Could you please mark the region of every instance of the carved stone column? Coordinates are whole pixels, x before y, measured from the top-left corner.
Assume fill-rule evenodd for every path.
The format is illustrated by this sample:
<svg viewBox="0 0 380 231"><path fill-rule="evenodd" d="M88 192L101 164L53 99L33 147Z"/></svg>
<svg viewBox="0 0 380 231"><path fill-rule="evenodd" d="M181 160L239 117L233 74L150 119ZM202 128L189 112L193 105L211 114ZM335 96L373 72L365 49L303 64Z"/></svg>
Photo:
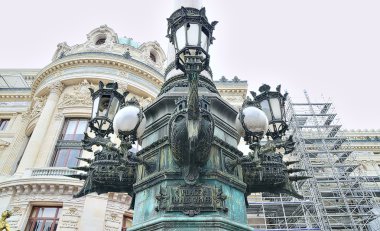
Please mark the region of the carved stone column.
<svg viewBox="0 0 380 231"><path fill-rule="evenodd" d="M43 109L26 148L16 173L22 173L27 168L35 167L33 166L39 154L42 145L45 140L50 138L46 137L46 133L51 121L52 117L60 96L64 87L62 83L58 81L49 86L50 92L45 105Z"/></svg>

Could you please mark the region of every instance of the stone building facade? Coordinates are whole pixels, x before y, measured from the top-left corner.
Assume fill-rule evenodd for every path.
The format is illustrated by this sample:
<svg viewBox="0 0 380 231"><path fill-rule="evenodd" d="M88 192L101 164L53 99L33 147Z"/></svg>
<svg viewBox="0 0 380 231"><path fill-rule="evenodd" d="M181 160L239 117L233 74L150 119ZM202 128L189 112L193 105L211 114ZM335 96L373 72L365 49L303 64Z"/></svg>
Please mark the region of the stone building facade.
<svg viewBox="0 0 380 231"><path fill-rule="evenodd" d="M140 44L130 38L120 37L108 26L104 25L91 31L87 36L87 40L82 44L70 46L64 42L59 44L50 64L41 69L0 69L0 211L10 209L15 213L9 220L12 230L29 230L33 227L55 227L59 230L122 230L130 225L133 213L129 208L131 196L120 193L111 193L100 195L92 194L75 200L72 195L79 191L84 182L63 176L76 173L76 171L66 167L86 165L83 161L78 161L75 157L91 157L92 153L80 150L81 140L91 114L92 102L88 88L96 89L99 81L108 82L118 82L120 91L128 90L130 93L127 98L136 97L143 107L149 104L159 94L161 86L165 81L164 77L166 54L157 42L148 42ZM222 96L228 100L235 106L240 106L247 95L247 82L234 77L231 81L223 77L216 85Z"/></svg>
<svg viewBox="0 0 380 231"><path fill-rule="evenodd" d="M127 98L136 97L142 106L146 106L154 100L165 80L165 70L167 61L165 52L156 41L139 44L131 38L120 37L110 28L104 25L91 31L83 44L70 46L65 43L59 43L51 63L41 69L0 69L0 211L11 209L14 214L9 220L12 230L28 230L35 225L55 227L59 230L122 230L130 226L134 211L129 209L131 198L128 194L110 193L101 195L91 194L82 198L74 199L72 195L79 191L84 182L63 176L77 172L66 167L86 165L74 157L91 157L92 153L80 150L81 140L91 114L92 102L88 88L96 89L99 81L108 82L118 82L120 91L128 90L130 93ZM345 132L362 170L369 176L373 176L373 182L369 185L375 190L379 188L380 162L380 130L351 130ZM248 84L237 77L229 79L223 77L214 82L222 97L238 109L247 95ZM240 149L247 149L241 141ZM380 192L375 192L379 199Z"/></svg>

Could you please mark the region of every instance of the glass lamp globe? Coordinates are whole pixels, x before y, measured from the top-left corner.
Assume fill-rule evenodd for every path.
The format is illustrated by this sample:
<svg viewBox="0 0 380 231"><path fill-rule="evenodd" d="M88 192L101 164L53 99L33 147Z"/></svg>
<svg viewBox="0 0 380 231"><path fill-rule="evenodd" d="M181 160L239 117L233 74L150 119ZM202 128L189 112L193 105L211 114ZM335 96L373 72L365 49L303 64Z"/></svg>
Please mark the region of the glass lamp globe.
<svg viewBox="0 0 380 231"><path fill-rule="evenodd" d="M235 123L236 123L236 127L238 132L241 136L245 136L247 132L256 133L266 132L268 129L268 119L265 113L261 110L253 106L248 106L250 107L243 108L237 116Z"/></svg>
<svg viewBox="0 0 380 231"><path fill-rule="evenodd" d="M122 132L129 133L133 134L132 133L136 131L136 135L138 139L139 138L141 137L145 129L146 123L146 119L139 107L137 107L133 105L129 105L119 110L115 116L113 123L113 126L115 134L117 135L119 134L119 130Z"/></svg>

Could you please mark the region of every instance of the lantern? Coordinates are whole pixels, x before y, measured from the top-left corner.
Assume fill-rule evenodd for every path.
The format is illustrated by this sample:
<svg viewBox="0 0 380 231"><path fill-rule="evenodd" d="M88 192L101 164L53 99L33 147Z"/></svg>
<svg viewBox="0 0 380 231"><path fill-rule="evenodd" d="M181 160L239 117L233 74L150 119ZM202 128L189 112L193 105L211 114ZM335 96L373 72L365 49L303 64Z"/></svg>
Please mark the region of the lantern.
<svg viewBox="0 0 380 231"><path fill-rule="evenodd" d="M197 62L201 64L197 70L200 72L206 69L209 63L209 55L208 53L209 47L213 40L212 33L217 22L213 22L210 24L205 14L205 8L200 9L192 8L186 8L182 7L173 13L168 20L168 37L170 41L174 46L176 51L176 67L185 72L186 67L186 63Z"/></svg>
<svg viewBox="0 0 380 231"><path fill-rule="evenodd" d="M270 86L263 84L259 89L261 94L257 96L254 92L250 92L253 94L255 102L260 105L261 109L265 112L269 122L269 128L266 134L273 139L277 139L282 137L285 133L288 127L286 123L285 106L285 101L287 96L287 92L283 96L280 91L281 89L281 85L277 86L276 91L270 91Z"/></svg>
<svg viewBox="0 0 380 231"><path fill-rule="evenodd" d="M120 107L124 106L125 102L124 98L127 93L123 95L117 91L118 87L117 83L108 83L105 87L103 82L100 81L98 90L94 92L94 90L90 89L93 101L92 114L89 124L90 129L95 132L95 134L103 137L113 132L112 127L112 122L114 118Z"/></svg>

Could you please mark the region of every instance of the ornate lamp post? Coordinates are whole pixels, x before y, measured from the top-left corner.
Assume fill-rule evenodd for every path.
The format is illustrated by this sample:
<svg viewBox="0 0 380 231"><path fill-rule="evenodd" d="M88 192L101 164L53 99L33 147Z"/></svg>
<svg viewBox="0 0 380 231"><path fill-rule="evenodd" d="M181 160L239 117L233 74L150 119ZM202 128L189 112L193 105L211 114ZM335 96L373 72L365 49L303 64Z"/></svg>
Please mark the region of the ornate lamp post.
<svg viewBox="0 0 380 231"><path fill-rule="evenodd" d="M143 133L144 125L144 118L137 101L132 100L125 102L125 98L128 94L128 92L121 94L117 91L118 87L117 83L110 83L105 86L100 80L98 91L90 89L93 100L92 118L89 122L90 133L85 132L85 137L83 141L83 149L94 153L94 159L78 158L83 161L87 162L90 166L76 167L71 168L87 172L84 174L76 174L68 176L85 180L83 188L73 197L80 197L96 191L99 194L109 192L127 192L133 195L133 184L136 179L136 169L137 163L128 160L132 155L129 151L138 136L136 131L139 129L139 134ZM110 135L114 133L114 129L116 134L121 133L119 137L122 138L121 145L119 149L116 144L111 142ZM122 122L125 118L129 122L127 127ZM102 148L96 150L92 149L94 145Z"/></svg>
<svg viewBox="0 0 380 231"><path fill-rule="evenodd" d="M89 163L89 166L74 168L88 173L70 176L85 180L84 187L75 197L83 196L89 193L126 192L135 196L132 205L135 210L132 230L162 230L174 229L199 230L204 228L208 230L253 230L248 226L244 203L245 197L252 192L285 192L300 197L291 186L289 174L281 155L275 152L278 147L288 147L287 151L292 151L294 144L280 139L285 133L287 127L284 117L284 97L279 93L270 93L268 87L261 87L262 96L254 96L254 100L247 99L239 113L222 99L217 91L213 82L202 75L202 71L209 69L209 47L213 40L212 33L217 22L209 23L205 13L205 9L187 8L182 7L173 13L168 20L168 36L176 51L175 67L184 73L167 80L158 98L143 111L135 99L124 102L125 95L117 94L117 84L99 85L99 90L91 93L94 101L92 117L89 126L95 134L95 138L86 133L83 143L84 150L92 151L92 145L102 146L102 150L94 151L94 159L79 158ZM245 157L236 147L241 135L253 152ZM130 150L137 140L141 141L142 150L134 154ZM121 141L120 147L112 143L110 137L113 132ZM264 135L272 137L265 145L259 144Z"/></svg>
<svg viewBox="0 0 380 231"><path fill-rule="evenodd" d="M287 169L287 166L297 163L296 161L291 163L284 163L282 154L277 150L284 149L283 154L290 154L294 149L294 143L291 135L288 140L283 141L282 139L288 127L285 117L285 102L287 94L282 95L280 86L277 87L276 92L270 92L270 86L264 84L259 89L261 95L256 95L256 92L251 92L254 100L248 98L244 103L236 122L238 130L253 152L248 156L251 158L243 157L233 162L229 162L229 168L234 167L238 164L242 165L244 181L247 185L246 195L256 192L286 193L298 198L304 198L298 194L293 185L292 181L304 180L310 178L306 176L291 176L288 174L304 171L303 169L294 169L296 168ZM264 146L260 146L260 141L265 133L268 138ZM260 129L260 132L254 132L246 128L249 122L253 128ZM258 112L258 109L253 110L254 106L260 107L262 111ZM263 121L261 126L257 125L258 121ZM264 126L264 120L267 125L269 121L269 126ZM262 119L262 116L266 117L266 120ZM253 139L248 138L253 135Z"/></svg>
<svg viewBox="0 0 380 231"><path fill-rule="evenodd" d="M205 13L205 8L199 9L183 7L173 13L168 20L168 37L170 41L174 46L176 51L175 63L177 68L183 71L188 81L188 99L180 98L177 102L178 107L176 111L172 116L169 134L172 151L175 161L182 169L183 176L186 182L190 184L195 184L199 176L199 168L207 163L209 156L214 130L214 122L212 114L209 111L209 101L205 98L199 99L198 87L199 83L199 74L204 70L208 68L209 62L209 58L208 49L213 40L212 33L217 22L209 23Z"/></svg>

